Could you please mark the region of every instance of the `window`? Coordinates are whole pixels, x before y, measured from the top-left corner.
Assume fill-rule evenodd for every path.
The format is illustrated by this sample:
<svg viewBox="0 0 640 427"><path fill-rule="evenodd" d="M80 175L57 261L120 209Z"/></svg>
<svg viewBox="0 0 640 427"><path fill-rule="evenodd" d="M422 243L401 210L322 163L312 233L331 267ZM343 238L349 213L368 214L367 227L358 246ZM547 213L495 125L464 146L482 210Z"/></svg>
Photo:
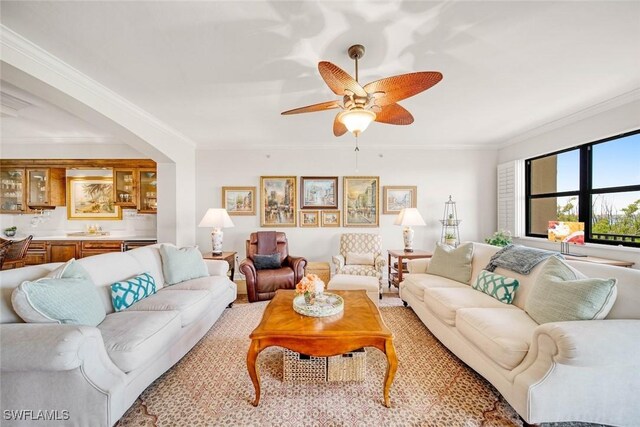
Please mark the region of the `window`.
<svg viewBox="0 0 640 427"><path fill-rule="evenodd" d="M587 242L600 243L640 247L640 130L586 144L573 148L526 160L526 236L546 237L548 221L552 220L585 222L585 238Z"/></svg>

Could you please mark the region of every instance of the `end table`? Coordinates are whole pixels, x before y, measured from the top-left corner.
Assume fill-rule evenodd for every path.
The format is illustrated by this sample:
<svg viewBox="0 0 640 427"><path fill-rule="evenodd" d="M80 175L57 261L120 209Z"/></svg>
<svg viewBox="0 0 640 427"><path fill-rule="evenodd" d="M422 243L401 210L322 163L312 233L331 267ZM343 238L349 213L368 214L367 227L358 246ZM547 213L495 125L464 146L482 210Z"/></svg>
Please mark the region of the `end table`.
<svg viewBox="0 0 640 427"><path fill-rule="evenodd" d="M210 252L203 255L203 259L214 260L222 260L226 261L229 265L230 278L232 282L234 280L235 264L235 257L238 252L224 252L220 255L215 255Z"/></svg>
<svg viewBox="0 0 640 427"><path fill-rule="evenodd" d="M390 289L392 284L398 288L403 279L403 274L408 272L404 267L403 261L406 259L410 260L412 259L431 258L433 253L422 250L415 249L413 252L406 252L403 250L388 250L388 279L389 287ZM393 258L397 259L397 263L394 267Z"/></svg>

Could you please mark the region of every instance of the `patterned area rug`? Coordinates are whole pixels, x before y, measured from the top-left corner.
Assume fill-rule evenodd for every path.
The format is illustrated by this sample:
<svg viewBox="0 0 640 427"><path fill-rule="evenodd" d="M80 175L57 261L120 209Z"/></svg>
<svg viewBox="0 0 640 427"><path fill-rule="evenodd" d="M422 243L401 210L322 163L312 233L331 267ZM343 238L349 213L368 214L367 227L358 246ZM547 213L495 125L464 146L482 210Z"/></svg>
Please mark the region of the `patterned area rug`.
<svg viewBox="0 0 640 427"><path fill-rule="evenodd" d="M183 359L146 389L117 425L121 427L136 426L276 426L505 426L522 425L516 413L492 386L448 351L428 330L411 309L402 307L398 296L385 296L381 305L381 312L386 324L394 333L399 366L391 392L391 409L382 406L382 384L386 367L386 357L376 349L367 348L367 368L366 381L359 383L292 384L282 382L282 348L270 348L263 351L258 360L262 384L261 404L256 408L251 405L254 390L246 368L246 355L249 344L248 336L260 320L267 302L250 304L240 300L225 312L209 332Z"/></svg>

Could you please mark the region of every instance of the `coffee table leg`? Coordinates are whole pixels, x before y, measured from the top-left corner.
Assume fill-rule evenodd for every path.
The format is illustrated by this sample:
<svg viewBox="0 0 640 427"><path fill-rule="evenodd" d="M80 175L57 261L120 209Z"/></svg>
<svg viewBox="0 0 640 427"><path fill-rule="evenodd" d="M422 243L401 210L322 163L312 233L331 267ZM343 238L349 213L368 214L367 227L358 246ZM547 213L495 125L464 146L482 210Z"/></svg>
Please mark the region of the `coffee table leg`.
<svg viewBox="0 0 640 427"><path fill-rule="evenodd" d="M248 351L247 358L247 366L248 372L253 383L255 391L255 399L252 403L253 406L258 406L260 398L260 382L258 369L256 363L260 351L259 346L259 341L253 339Z"/></svg>
<svg viewBox="0 0 640 427"><path fill-rule="evenodd" d="M388 409L390 406L390 389L394 379L397 368L397 358L394 345L392 339L387 339L385 343L385 353L387 357L387 362L388 362L385 379L383 392L384 398L384 404Z"/></svg>

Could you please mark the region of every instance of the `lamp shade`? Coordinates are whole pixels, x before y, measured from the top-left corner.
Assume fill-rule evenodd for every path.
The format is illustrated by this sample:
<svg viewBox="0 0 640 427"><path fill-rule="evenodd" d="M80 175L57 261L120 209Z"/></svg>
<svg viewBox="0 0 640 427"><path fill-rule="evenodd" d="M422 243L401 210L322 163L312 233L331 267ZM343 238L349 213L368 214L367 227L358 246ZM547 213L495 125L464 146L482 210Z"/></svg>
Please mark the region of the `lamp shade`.
<svg viewBox="0 0 640 427"><path fill-rule="evenodd" d="M346 128L356 136L357 136L367 128L371 122L375 120L376 114L372 111L358 107L341 112L338 117L338 120L345 125Z"/></svg>
<svg viewBox="0 0 640 427"><path fill-rule="evenodd" d="M228 228L235 227L230 217L225 209L221 208L209 208L202 219L199 224L199 227L224 228Z"/></svg>
<svg viewBox="0 0 640 427"><path fill-rule="evenodd" d="M395 225L408 226L422 226L426 225L422 217L417 208L405 208L399 213L394 222Z"/></svg>

